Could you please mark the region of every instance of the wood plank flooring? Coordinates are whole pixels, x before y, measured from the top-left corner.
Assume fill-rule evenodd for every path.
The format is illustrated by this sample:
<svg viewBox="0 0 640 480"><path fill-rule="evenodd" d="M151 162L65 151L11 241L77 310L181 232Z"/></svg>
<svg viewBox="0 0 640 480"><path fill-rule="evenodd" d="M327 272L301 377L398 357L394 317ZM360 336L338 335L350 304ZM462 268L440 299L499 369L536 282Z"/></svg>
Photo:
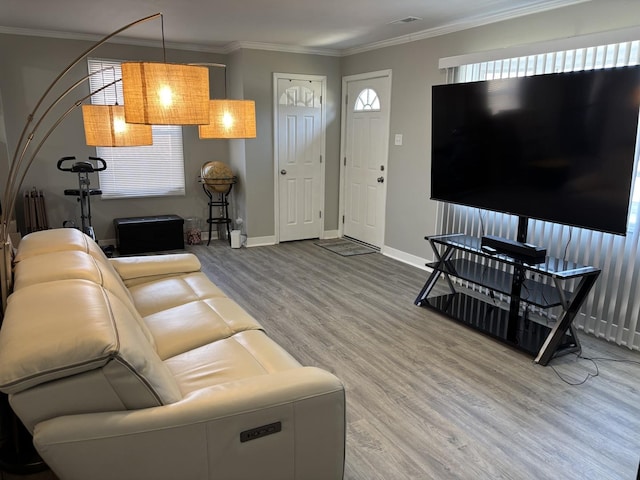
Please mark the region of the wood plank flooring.
<svg viewBox="0 0 640 480"><path fill-rule="evenodd" d="M583 356L632 361L637 363L596 360L600 375L577 387L563 382L552 368L533 364L532 358L412 303L427 276L423 271L378 254L343 257L314 245L311 241L285 243L275 246L234 249L218 240L210 246L188 247L201 259L204 271L218 286L260 321L269 335L305 365L316 365L335 373L345 384L347 395L347 445L345 475L346 480L457 479L567 479L621 480L635 478L640 454L640 354L582 334ZM577 383L596 370L592 362L571 355L553 360L551 365L570 382Z"/></svg>
<svg viewBox="0 0 640 480"><path fill-rule="evenodd" d="M305 365L315 365L333 372L345 383L347 395L347 442L345 480L441 480L528 479L635 480L640 453L640 364L598 360L599 376L579 386L566 385L551 368L532 364L532 358L425 309L412 305L427 275L422 271L379 254L343 257L314 245L312 241L284 243L276 246L233 249L220 240L209 245L187 247L201 259L205 273L229 295L260 321L269 335ZM582 334L583 355L640 362L640 354ZM591 362L572 355L553 360L551 364L568 381L577 383L596 370ZM26 477L32 480L56 479L50 472ZM5 474L0 479L18 478Z"/></svg>

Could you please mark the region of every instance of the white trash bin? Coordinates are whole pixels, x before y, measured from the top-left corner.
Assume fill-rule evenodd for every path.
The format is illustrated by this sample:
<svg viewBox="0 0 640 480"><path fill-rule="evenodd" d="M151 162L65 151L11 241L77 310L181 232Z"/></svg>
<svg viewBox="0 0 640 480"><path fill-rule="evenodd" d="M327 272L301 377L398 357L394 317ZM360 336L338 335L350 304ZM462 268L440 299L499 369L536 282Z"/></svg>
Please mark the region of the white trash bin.
<svg viewBox="0 0 640 480"><path fill-rule="evenodd" d="M231 233L231 248L240 248L241 246L241 235L240 237L241 231L239 230L232 230Z"/></svg>

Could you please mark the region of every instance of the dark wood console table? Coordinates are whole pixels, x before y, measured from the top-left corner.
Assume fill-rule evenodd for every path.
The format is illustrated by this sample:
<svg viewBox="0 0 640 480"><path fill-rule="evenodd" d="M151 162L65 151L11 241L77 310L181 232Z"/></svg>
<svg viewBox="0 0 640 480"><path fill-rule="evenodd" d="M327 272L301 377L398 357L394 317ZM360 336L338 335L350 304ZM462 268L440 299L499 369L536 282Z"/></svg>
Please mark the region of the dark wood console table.
<svg viewBox="0 0 640 480"><path fill-rule="evenodd" d="M433 270L415 301L416 305L431 308L503 342L533 355L536 363L547 365L554 356L582 350L572 322L584 302L600 273L599 269L556 258L548 257L541 263L529 263L525 260L499 253L490 253L482 249L480 238L459 234L424 237L429 242L437 260L426 265ZM561 306L561 311L555 323L550 326L538 321L529 310L533 306L546 309ZM451 293L435 296L428 296L442 275L446 281ZM454 286L452 277L486 289L488 295ZM494 292L505 295L508 300L508 305L495 300ZM577 284L570 291L568 285Z"/></svg>

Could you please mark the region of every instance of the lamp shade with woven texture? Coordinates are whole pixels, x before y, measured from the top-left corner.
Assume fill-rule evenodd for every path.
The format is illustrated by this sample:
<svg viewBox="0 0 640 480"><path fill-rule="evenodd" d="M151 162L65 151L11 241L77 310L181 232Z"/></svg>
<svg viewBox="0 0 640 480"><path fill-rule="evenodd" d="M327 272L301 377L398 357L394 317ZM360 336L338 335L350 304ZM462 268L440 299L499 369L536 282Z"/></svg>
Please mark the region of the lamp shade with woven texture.
<svg viewBox="0 0 640 480"><path fill-rule="evenodd" d="M253 100L235 100L218 99L210 101L209 124L199 126L199 138L203 139L210 138L256 138L256 130L255 103Z"/></svg>
<svg viewBox="0 0 640 480"><path fill-rule="evenodd" d="M132 123L140 123L152 125L194 125L205 124L209 122L209 78L208 71L205 67L189 65L145 62L123 62L121 68L126 122Z"/></svg>
<svg viewBox="0 0 640 480"><path fill-rule="evenodd" d="M153 141L151 125L130 124L125 122L124 106L116 105L82 105L82 111L84 124L86 144L90 146L116 147L153 145Z"/></svg>

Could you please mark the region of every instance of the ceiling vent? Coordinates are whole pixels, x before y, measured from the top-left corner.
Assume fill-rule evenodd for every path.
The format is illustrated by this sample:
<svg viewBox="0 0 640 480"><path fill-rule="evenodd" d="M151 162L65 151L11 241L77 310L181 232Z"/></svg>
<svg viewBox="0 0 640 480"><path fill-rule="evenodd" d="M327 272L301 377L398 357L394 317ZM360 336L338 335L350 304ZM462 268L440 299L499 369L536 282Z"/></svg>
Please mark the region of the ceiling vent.
<svg viewBox="0 0 640 480"><path fill-rule="evenodd" d="M422 18L414 16L408 16L408 17L390 22L390 24L403 24L410 23L416 21L422 20Z"/></svg>

